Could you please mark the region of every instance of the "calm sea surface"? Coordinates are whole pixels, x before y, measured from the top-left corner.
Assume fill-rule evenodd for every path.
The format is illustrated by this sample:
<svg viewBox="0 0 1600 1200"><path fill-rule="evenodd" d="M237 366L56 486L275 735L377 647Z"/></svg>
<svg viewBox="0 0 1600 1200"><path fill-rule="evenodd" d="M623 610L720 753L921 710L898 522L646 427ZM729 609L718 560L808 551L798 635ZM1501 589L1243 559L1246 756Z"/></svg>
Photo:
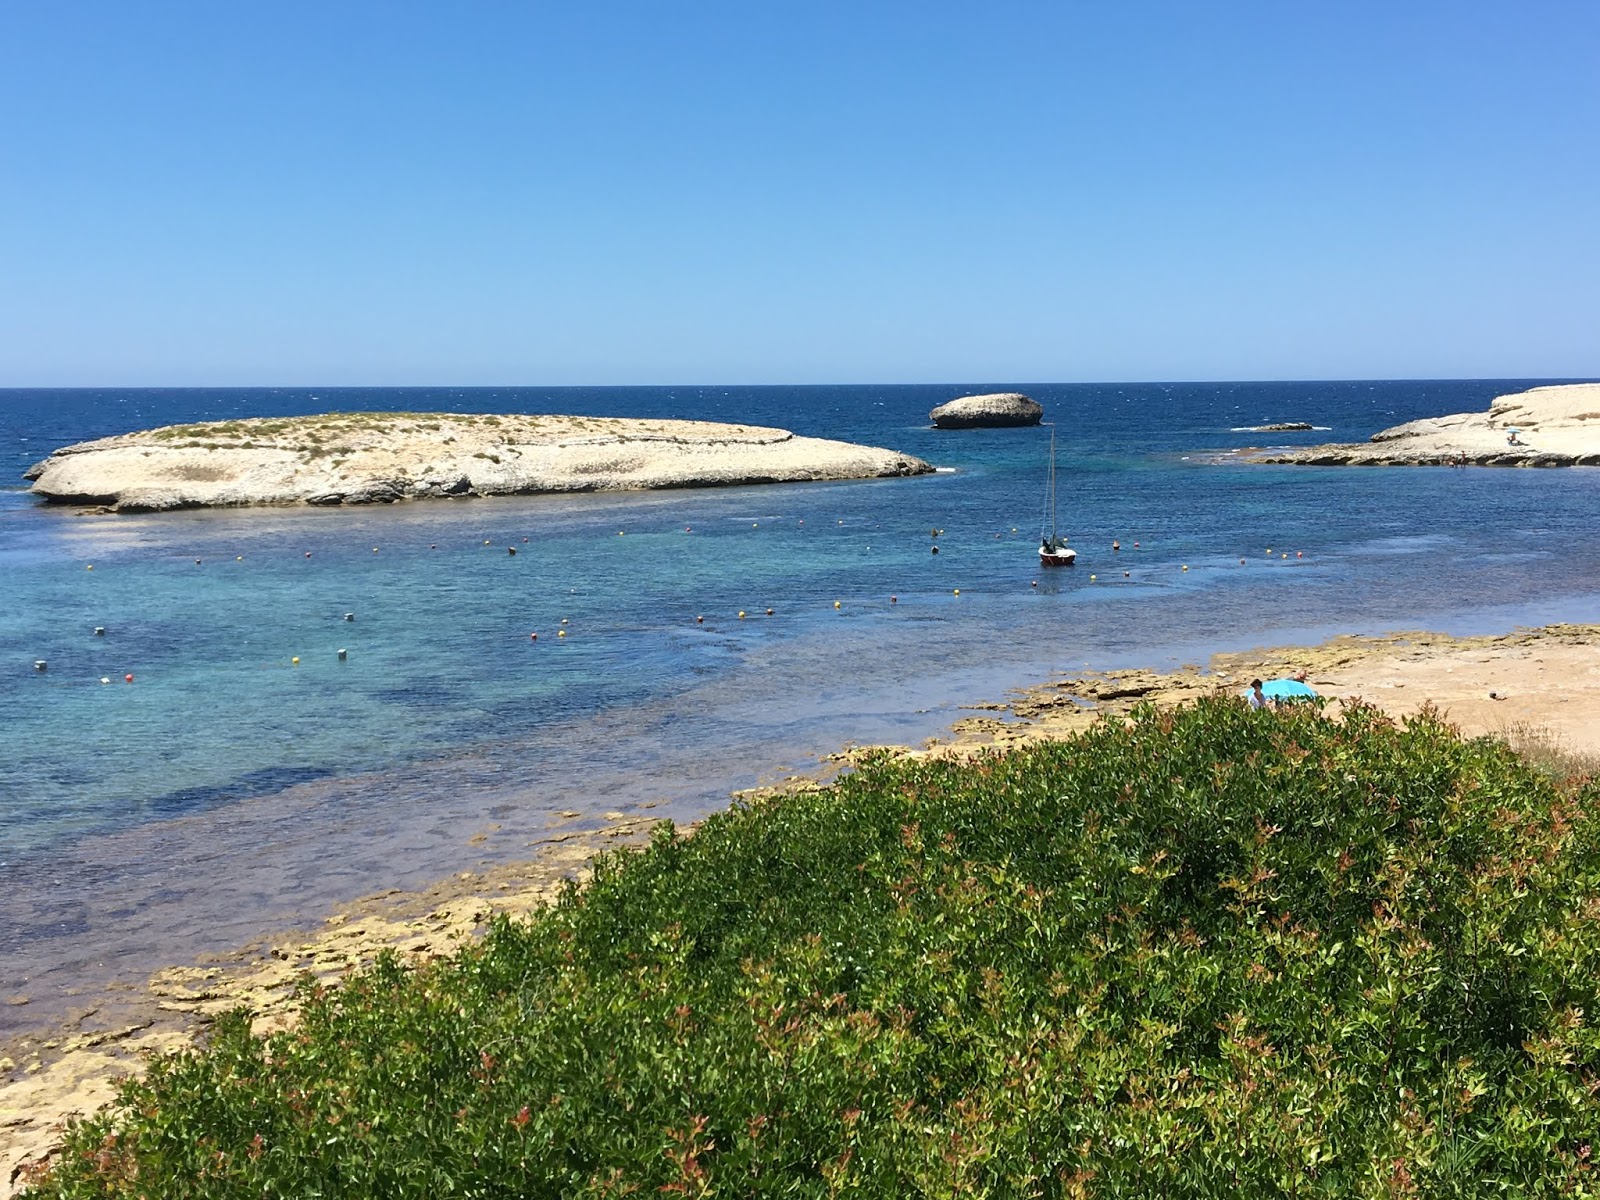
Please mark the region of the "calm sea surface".
<svg viewBox="0 0 1600 1200"><path fill-rule="evenodd" d="M1061 435L1062 523L1081 553L1076 570L1041 574L1035 562L1049 433L1040 429L935 432L925 416L936 402L994 385L769 388L0 390L0 998L27 993L43 1005L84 980L136 973L324 912L340 900L520 856L558 809L597 814L655 800L659 812L690 819L739 788L801 768L847 741L918 740L949 724L959 707L1071 668L1200 661L1208 651L1408 626L1474 633L1557 620L1600 621L1600 471L1276 468L1217 464L1214 452L1251 444L1356 440L1395 422L1473 408L1538 381L1020 385L1044 404ZM19 475L61 444L167 423L332 410L551 412L743 421L894 448L951 470L907 480L632 494L438 501L345 510L263 510L90 517L37 504ZM1328 428L1307 434L1249 434L1238 427L1295 419ZM38 1007L0 1010L0 1032L37 1017Z"/></svg>

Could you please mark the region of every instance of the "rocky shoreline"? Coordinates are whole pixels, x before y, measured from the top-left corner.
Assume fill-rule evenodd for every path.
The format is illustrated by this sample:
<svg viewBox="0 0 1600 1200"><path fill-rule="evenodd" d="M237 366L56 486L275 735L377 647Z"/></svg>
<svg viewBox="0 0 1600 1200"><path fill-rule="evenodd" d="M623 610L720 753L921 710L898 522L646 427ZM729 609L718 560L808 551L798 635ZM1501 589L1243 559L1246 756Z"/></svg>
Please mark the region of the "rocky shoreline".
<svg viewBox="0 0 1600 1200"><path fill-rule="evenodd" d="M1541 387L1496 398L1487 412L1454 414L1409 422L1377 432L1365 443L1321 445L1301 448L1248 449L1236 453L1244 462L1317 466L1483 466L1530 467L1600 466L1600 383Z"/></svg>
<svg viewBox="0 0 1600 1200"><path fill-rule="evenodd" d="M119 513L206 507L368 504L427 498L695 487L890 477L931 473L932 464L895 451L797 435L777 428L707 422L540 415L404 413L337 413L288 418L258 418L165 427L76 444L58 450L25 473L34 494L50 502L94 506Z"/></svg>
<svg viewBox="0 0 1600 1200"><path fill-rule="evenodd" d="M49 1155L68 1116L93 1110L113 1098L117 1076L143 1070L150 1054L177 1050L201 1040L215 1015L237 1006L250 1009L257 1029L282 1028L296 1020L295 983L305 977L330 985L388 948L413 961L451 952L479 933L490 914L526 915L551 902L568 880L582 880L595 853L647 841L656 819L645 810L606 812L596 829L574 812L563 813L529 860L458 875L419 893L381 892L329 917L318 930L284 934L238 950L156 973L145 987L85 998L85 1008L66 1026L0 1044L0 1198L12 1193L32 1165ZM1175 704L1223 691L1237 695L1248 679L1306 671L1312 685L1337 709L1354 700L1373 705L1399 719L1436 706L1468 734L1501 737L1524 751L1600 759L1600 625L1555 625L1494 636L1460 637L1424 632L1339 637L1317 646L1284 647L1215 655L1207 667L1087 673L1016 693L1009 701L983 704L923 747L862 747L832 756L837 765L877 755L971 755L1070 735L1104 719L1121 719L1140 703ZM778 786L741 795L747 803L818 783L797 776Z"/></svg>

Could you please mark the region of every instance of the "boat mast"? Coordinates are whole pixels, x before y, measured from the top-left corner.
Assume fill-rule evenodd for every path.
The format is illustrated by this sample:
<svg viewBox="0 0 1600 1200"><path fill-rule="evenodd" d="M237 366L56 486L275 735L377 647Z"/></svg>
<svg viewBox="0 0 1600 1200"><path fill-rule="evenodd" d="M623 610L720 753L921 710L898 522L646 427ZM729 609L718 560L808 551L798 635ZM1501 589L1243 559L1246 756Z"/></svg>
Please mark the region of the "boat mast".
<svg viewBox="0 0 1600 1200"><path fill-rule="evenodd" d="M1047 485L1045 511L1042 522L1041 540L1046 540L1046 530L1048 544L1053 550L1056 540L1056 475L1055 430L1052 423L1051 430L1050 453L1047 475Z"/></svg>

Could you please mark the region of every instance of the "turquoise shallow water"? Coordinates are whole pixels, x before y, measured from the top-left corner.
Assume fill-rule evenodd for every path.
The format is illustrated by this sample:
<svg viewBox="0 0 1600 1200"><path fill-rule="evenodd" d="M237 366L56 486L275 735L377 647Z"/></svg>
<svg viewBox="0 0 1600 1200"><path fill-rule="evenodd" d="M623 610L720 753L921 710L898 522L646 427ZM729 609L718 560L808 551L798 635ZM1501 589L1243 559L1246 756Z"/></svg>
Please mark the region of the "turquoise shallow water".
<svg viewBox="0 0 1600 1200"><path fill-rule="evenodd" d="M1408 418L1476 407L1525 381L1494 382L1031 386L1062 432L1063 520L1082 556L1075 571L1040 574L1035 557L1048 435L1041 429L941 432L926 428L927 408L970 387L0 393L0 463L20 471L55 445L151 424L237 415L349 409L587 412L742 420L898 448L952 470L919 479L702 491L452 501L349 510L266 510L88 518L0 491L0 993L47 993L93 974L131 971L320 912L336 901L518 855L559 808L598 813L649 800L684 818L850 740L919 739L949 723L960 706L1072 667L1194 660L1213 649L1404 626L1479 631L1549 620L1600 620L1600 550L1593 537L1600 472L1278 468L1217 465L1210 454L1261 439L1234 427L1297 418L1333 428L1275 441L1353 439Z"/></svg>

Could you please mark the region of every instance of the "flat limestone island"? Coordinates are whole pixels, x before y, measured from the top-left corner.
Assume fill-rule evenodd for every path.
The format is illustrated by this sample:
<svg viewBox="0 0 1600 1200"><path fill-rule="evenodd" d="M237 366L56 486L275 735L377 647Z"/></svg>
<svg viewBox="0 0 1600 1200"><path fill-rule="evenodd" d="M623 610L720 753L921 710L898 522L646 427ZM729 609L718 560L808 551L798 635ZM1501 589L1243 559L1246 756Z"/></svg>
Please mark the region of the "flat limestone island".
<svg viewBox="0 0 1600 1200"><path fill-rule="evenodd" d="M1600 383L1540 387L1496 398L1487 412L1456 414L1404 423L1378 432L1367 443L1323 445L1291 450L1245 451L1242 456L1249 462L1327 466L1374 465L1600 466Z"/></svg>
<svg viewBox="0 0 1600 1200"><path fill-rule="evenodd" d="M1041 421L1043 410L1037 402L1020 393L998 393L961 397L934 408L929 415L934 425L940 429L1038 425Z"/></svg>
<svg viewBox="0 0 1600 1200"><path fill-rule="evenodd" d="M566 416L391 413L335 413L291 418L258 418L165 427L66 446L26 472L34 493L52 502L99 505L123 512L148 512L197 507L361 504L419 498L715 486L907 476L932 472L930 463L894 451L796 435L777 428L707 422Z"/></svg>

